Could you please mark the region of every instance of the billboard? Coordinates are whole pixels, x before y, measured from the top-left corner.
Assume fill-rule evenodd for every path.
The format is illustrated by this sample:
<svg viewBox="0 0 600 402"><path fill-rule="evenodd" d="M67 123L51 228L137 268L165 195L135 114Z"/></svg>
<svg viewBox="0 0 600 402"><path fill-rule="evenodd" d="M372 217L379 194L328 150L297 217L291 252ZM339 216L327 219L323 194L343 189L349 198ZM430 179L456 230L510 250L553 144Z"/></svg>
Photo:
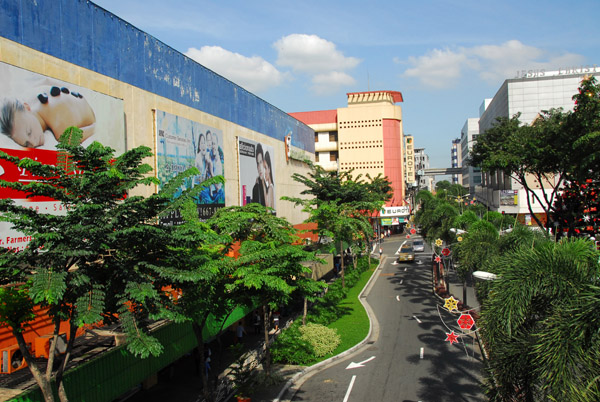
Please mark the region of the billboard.
<svg viewBox="0 0 600 402"><path fill-rule="evenodd" d="M511 206L518 205L518 190L500 190L500 205Z"/></svg>
<svg viewBox="0 0 600 402"><path fill-rule="evenodd" d="M258 203L276 210L276 204L274 182L275 184L274 159L274 150L272 146L268 146L252 140L238 138L239 165L240 185L240 205L245 205L249 203Z"/></svg>
<svg viewBox="0 0 600 402"><path fill-rule="evenodd" d="M156 119L157 157L157 166L156 173L160 182L159 189L176 175L194 166L198 168L200 174L191 178L188 178L176 196L186 189L192 188L199 185L208 178L218 176L224 176L224 168L223 135L221 130L178 116L157 110L155 114ZM196 200L198 207L199 219L205 220L211 217L217 209L225 206L225 190L223 184L218 184L203 188ZM166 224L177 224L181 222L179 214L175 213L162 221Z"/></svg>
<svg viewBox="0 0 600 402"><path fill-rule="evenodd" d="M74 84L58 80L4 63L0 61L0 149L8 154L21 158L29 158L48 164L56 164L58 138L70 126L80 127L83 132L82 146L87 146L95 141L111 147L119 154L126 150L124 108L123 100L111 97ZM2 188L0 192L0 198L4 199L11 198L18 204L49 214L61 214L65 212L61 204L51 199L38 197L27 198L25 193ZM0 222L0 246L19 250L25 247L30 239L16 231L8 223ZM24 183L37 180L28 171L0 159L0 178L7 181L19 181Z"/></svg>

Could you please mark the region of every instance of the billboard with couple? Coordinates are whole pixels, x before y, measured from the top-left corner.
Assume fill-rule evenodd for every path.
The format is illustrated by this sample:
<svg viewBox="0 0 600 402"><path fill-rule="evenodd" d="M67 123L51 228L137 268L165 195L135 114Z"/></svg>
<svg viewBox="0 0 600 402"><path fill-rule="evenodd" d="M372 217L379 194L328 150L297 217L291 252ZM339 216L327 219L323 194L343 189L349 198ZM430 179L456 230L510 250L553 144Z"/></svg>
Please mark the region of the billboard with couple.
<svg viewBox="0 0 600 402"><path fill-rule="evenodd" d="M245 205L249 203L258 203L262 205L276 210L274 159L274 150L272 146L268 146L252 140L238 138L240 186L240 205Z"/></svg>

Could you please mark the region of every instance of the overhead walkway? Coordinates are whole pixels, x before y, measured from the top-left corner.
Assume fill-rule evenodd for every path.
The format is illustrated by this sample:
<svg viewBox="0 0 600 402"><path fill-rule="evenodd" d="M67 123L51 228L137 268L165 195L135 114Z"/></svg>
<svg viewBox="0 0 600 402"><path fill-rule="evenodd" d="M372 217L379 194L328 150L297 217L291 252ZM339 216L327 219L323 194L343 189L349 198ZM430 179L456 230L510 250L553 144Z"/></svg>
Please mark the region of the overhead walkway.
<svg viewBox="0 0 600 402"><path fill-rule="evenodd" d="M446 175L461 174L462 172L462 168L428 168L430 169L425 169L423 170L424 174L422 175L427 176Z"/></svg>

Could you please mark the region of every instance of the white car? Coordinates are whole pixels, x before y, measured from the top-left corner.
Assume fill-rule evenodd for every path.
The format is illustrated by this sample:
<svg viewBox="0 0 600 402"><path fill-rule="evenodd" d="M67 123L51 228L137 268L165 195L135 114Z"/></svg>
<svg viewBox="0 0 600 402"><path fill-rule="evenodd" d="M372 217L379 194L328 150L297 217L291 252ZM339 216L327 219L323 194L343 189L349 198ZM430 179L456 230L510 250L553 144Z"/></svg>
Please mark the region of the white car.
<svg viewBox="0 0 600 402"><path fill-rule="evenodd" d="M424 250L424 241L421 239L417 239L413 240L413 248L415 252L423 252Z"/></svg>

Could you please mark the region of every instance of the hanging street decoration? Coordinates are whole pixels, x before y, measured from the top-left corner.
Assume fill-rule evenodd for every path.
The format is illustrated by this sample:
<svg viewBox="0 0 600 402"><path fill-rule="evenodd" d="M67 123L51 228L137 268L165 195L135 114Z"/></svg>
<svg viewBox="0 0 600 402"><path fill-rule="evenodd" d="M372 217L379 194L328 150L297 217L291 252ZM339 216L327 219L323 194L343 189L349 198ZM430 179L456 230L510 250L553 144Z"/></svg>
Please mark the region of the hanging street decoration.
<svg viewBox="0 0 600 402"><path fill-rule="evenodd" d="M445 340L446 341L450 342L451 344L456 343L458 343L458 335L454 333L454 331L450 332L452 333L446 333L447 336Z"/></svg>
<svg viewBox="0 0 600 402"><path fill-rule="evenodd" d="M458 236L457 239L458 242L462 242L463 238L462 236Z"/></svg>
<svg viewBox="0 0 600 402"><path fill-rule="evenodd" d="M457 322L460 328L464 330L471 330L475 323L474 320L471 315L467 313L463 313L458 319Z"/></svg>
<svg viewBox="0 0 600 402"><path fill-rule="evenodd" d="M453 296L449 296L451 297L445 299L445 302L444 307L451 312L456 310L457 312L458 310L457 306L458 304L458 300L456 300Z"/></svg>
<svg viewBox="0 0 600 402"><path fill-rule="evenodd" d="M435 242L436 246L441 247L443 243L443 241L442 240L438 238Z"/></svg>
<svg viewBox="0 0 600 402"><path fill-rule="evenodd" d="M436 263L440 263L441 262L441 258L440 256L436 256L434 260Z"/></svg>
<svg viewBox="0 0 600 402"><path fill-rule="evenodd" d="M410 234L416 234L416 229L412 228L410 230Z"/></svg>
<svg viewBox="0 0 600 402"><path fill-rule="evenodd" d="M451 254L451 250L450 249L446 247L447 248L442 249L441 254L442 252L442 255L446 256L446 257L450 255Z"/></svg>
<svg viewBox="0 0 600 402"><path fill-rule="evenodd" d="M408 239L412 238L411 237L410 234L407 234L406 237Z"/></svg>

